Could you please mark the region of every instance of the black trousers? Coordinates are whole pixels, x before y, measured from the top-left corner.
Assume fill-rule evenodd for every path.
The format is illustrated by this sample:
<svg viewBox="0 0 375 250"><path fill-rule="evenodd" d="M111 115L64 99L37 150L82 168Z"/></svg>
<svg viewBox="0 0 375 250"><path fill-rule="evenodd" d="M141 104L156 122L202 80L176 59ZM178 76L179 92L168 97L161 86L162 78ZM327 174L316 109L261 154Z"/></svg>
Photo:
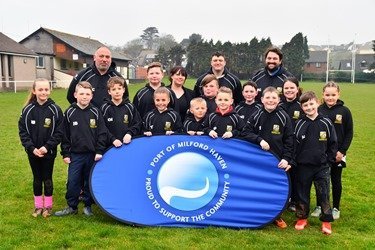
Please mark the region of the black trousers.
<svg viewBox="0 0 375 250"><path fill-rule="evenodd" d="M291 203L295 203L297 201L296 184L296 171L295 167L292 167L288 172L289 174L291 186L291 192L290 199Z"/></svg>
<svg viewBox="0 0 375 250"><path fill-rule="evenodd" d="M339 211L340 209L340 204L342 192L342 173L343 167L339 167L335 165L331 167L331 177L332 193L332 197L333 207L338 209ZM321 202L319 200L317 195L317 205L321 206L320 205ZM314 182L315 188L316 190L316 186Z"/></svg>
<svg viewBox="0 0 375 250"><path fill-rule="evenodd" d="M55 158L54 157L48 158L41 157L43 158L28 156L29 162L32 170L33 176L33 188L34 196L39 196L43 195L43 186L44 188L44 195L47 196L52 196L53 194L53 182L52 177Z"/></svg>
<svg viewBox="0 0 375 250"><path fill-rule="evenodd" d="M329 222L333 221L332 212L330 205L329 199L330 181L330 169L328 165L320 166L312 166L298 165L296 169L296 189L297 197L296 216L301 219L305 219L308 218L310 211L310 196L312 184L315 183L317 196L320 203L322 212L320 216L320 220L325 222Z"/></svg>

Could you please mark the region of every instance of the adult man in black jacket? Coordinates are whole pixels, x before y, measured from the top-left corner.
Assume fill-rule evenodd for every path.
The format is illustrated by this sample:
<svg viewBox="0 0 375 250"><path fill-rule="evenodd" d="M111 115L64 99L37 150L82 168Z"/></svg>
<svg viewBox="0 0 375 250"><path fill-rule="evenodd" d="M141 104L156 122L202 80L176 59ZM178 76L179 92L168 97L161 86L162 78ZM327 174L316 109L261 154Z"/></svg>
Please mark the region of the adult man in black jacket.
<svg viewBox="0 0 375 250"><path fill-rule="evenodd" d="M242 86L240 81L238 77L228 71L226 67L226 62L225 58L223 54L219 52L215 52L212 56L211 61L211 68L197 79L194 89L196 97L203 96L203 92L202 88L201 83L204 77L208 74L214 74L219 82L219 87L225 86L231 89L233 94L234 104L238 104L239 102L243 100L242 91Z"/></svg>
<svg viewBox="0 0 375 250"><path fill-rule="evenodd" d="M103 46L97 49L93 57L95 63L81 71L75 76L70 84L67 94L67 99L71 104L76 101L74 96L75 88L78 82L85 81L89 82L92 86L94 95L92 100L92 104L99 108L101 107L104 102L105 97L106 98L110 99L107 89L107 83L110 77L118 76L122 77L120 73L115 70L115 65L112 61L111 53L108 47ZM128 97L127 85L125 84L126 90L123 97Z"/></svg>
<svg viewBox="0 0 375 250"><path fill-rule="evenodd" d="M284 68L282 64L283 56L281 50L276 47L270 47L265 53L265 67L262 69L254 73L250 79L256 83L258 87L258 94L256 98L257 101L260 102L263 90L268 87L271 86L277 89L280 96L282 93L282 89L285 78L293 75Z"/></svg>

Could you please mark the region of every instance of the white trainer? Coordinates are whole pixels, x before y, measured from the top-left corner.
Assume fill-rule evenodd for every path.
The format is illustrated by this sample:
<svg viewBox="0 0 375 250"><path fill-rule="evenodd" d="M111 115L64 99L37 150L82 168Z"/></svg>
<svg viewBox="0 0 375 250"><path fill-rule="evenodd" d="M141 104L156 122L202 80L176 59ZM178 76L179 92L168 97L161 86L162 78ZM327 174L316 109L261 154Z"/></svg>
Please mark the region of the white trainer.
<svg viewBox="0 0 375 250"><path fill-rule="evenodd" d="M321 207L320 206L316 206L314 210L311 214L312 217L319 217L321 214Z"/></svg>

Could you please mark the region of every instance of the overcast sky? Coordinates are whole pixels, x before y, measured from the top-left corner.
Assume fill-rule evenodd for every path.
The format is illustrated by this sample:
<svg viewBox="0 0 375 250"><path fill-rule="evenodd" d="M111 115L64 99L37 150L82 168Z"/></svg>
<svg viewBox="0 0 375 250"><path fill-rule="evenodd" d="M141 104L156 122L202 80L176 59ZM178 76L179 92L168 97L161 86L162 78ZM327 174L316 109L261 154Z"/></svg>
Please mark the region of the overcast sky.
<svg viewBox="0 0 375 250"><path fill-rule="evenodd" d="M123 45L129 41L140 37L147 27L156 27L160 35L171 34L178 42L194 33L198 33L206 40L238 42L249 42L254 36L259 39L270 37L273 44L280 45L290 41L293 36L299 32L308 37L308 45L333 44L337 45L354 41L360 43L375 40L374 16L375 0L282 0L188 0L184 1L172 0L136 0L132 1L112 0L66 0L62 1L50 0L35 0L31 1L9 0L0 0L1 15L0 20L0 31L16 41L21 40L39 28L44 27L80 36L93 38L109 45Z"/></svg>

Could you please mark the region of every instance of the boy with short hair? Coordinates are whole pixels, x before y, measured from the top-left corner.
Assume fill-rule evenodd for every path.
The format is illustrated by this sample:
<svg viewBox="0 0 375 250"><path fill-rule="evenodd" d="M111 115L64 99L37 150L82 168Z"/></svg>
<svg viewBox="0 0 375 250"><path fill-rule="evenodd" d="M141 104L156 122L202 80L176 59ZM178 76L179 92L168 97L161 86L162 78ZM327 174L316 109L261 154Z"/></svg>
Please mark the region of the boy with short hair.
<svg viewBox="0 0 375 250"><path fill-rule="evenodd" d="M123 98L125 90L126 91L124 79L118 76L109 78L107 85L108 92L111 97L111 100L106 99L103 104L101 108L103 115L105 123L109 131L108 135L109 143L114 145L116 147L120 147L123 143L127 144L131 142L132 137L140 134L142 124L142 120L137 110L134 105L130 102L128 98Z"/></svg>
<svg viewBox="0 0 375 250"><path fill-rule="evenodd" d="M196 97L198 98L194 98L190 101L190 105L189 112L184 122L183 126L184 132L188 133L190 135L201 135L204 133L203 130L203 122L205 119L207 111L207 105L206 101L202 98L200 97Z"/></svg>
<svg viewBox="0 0 375 250"><path fill-rule="evenodd" d="M329 235L332 233L331 224L333 220L331 207L329 201L330 179L330 164L334 163L337 150L337 136L333 125L330 119L322 116L318 113L319 101L314 92L308 91L300 97L301 106L306 116L302 117L296 124L295 131L296 144L295 159L297 165L296 172L296 184L297 198L296 215L298 219L294 229L303 230L307 225L307 220L310 209L310 195L312 183L315 182L317 196L321 206L321 212L320 219L322 222L322 232Z"/></svg>
<svg viewBox="0 0 375 250"><path fill-rule="evenodd" d="M77 214L78 210L79 197L82 186L84 187L83 198L84 206L83 213L87 216L93 215L91 208L93 201L90 193L89 178L90 172L94 162L101 159L106 147L107 130L101 113L99 109L90 103L93 96L92 85L88 82L79 82L76 86L74 96L78 103L72 103L69 108L65 111L64 122L64 134L61 146L61 153L66 164L69 164L66 198L68 206L64 209L55 213L56 216L64 216L72 214Z"/></svg>
<svg viewBox="0 0 375 250"><path fill-rule="evenodd" d="M216 97L215 100L217 107L215 112L208 115L203 124L204 128L204 132L214 139L220 137L224 139L235 137L240 135L243 128L244 128L245 124L244 122L234 110L233 106L233 99L232 90L226 87L220 87L220 88Z"/></svg>
<svg viewBox="0 0 375 250"><path fill-rule="evenodd" d="M206 101L207 105L207 113L209 114L215 112L217 107L215 99L218 93L219 87L219 81L214 74L208 74L202 79L201 84L203 94L201 97Z"/></svg>
<svg viewBox="0 0 375 250"><path fill-rule="evenodd" d="M248 141L260 145L263 150L272 151L280 160L278 167L288 171L291 167L294 147L293 146L294 140L292 123L290 117L278 106L280 99L279 94L277 89L273 87L267 87L262 94L261 100L263 104L263 108L249 118L244 129L243 134L244 138ZM280 228L286 228L288 224L280 217L273 222Z"/></svg>
<svg viewBox="0 0 375 250"><path fill-rule="evenodd" d="M158 88L166 85L162 81L164 74L161 62L152 62L147 68L147 77L148 83L142 88L138 90L134 97L133 102L134 105L137 109L142 119L144 118L145 114L155 108L155 105L153 100L154 96L154 91ZM175 102L175 95L169 90L170 98L170 106L173 107Z"/></svg>
<svg viewBox="0 0 375 250"><path fill-rule="evenodd" d="M235 110L244 121L247 122L251 115L255 113L262 108L262 104L261 106L255 99L258 93L257 90L257 84L254 82L250 80L245 83L244 84L242 88L242 93L244 100L239 103L235 108Z"/></svg>
<svg viewBox="0 0 375 250"><path fill-rule="evenodd" d="M158 87L154 92L154 98L153 98L156 108L150 111L144 116L143 123L143 127L144 135L149 136L153 135L158 134L170 135L174 133L178 133L182 131L182 124L181 119L179 115L176 111L171 108L167 108L170 102L170 91L165 87Z"/></svg>

